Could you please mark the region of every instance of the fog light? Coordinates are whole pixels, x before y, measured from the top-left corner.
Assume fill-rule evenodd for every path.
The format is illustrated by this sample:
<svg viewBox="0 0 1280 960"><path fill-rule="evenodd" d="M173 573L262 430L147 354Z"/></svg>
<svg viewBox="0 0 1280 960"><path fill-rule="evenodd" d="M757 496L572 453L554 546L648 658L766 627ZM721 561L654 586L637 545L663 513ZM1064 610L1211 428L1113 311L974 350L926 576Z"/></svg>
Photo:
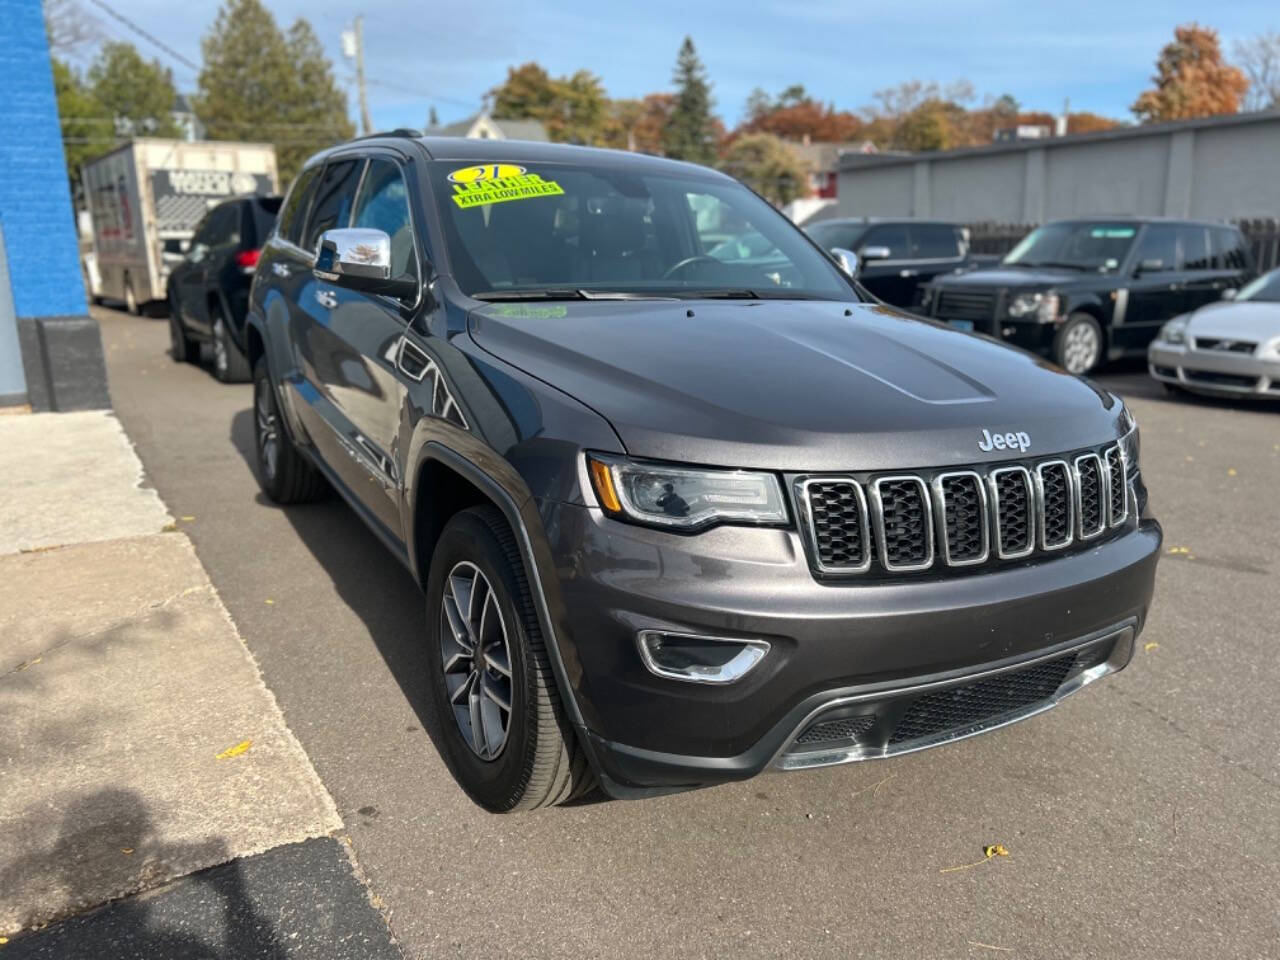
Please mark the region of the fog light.
<svg viewBox="0 0 1280 960"><path fill-rule="evenodd" d="M714 637L645 630L638 633L638 647L645 666L657 676L696 683L725 684L737 681L762 661L771 646L766 641Z"/></svg>

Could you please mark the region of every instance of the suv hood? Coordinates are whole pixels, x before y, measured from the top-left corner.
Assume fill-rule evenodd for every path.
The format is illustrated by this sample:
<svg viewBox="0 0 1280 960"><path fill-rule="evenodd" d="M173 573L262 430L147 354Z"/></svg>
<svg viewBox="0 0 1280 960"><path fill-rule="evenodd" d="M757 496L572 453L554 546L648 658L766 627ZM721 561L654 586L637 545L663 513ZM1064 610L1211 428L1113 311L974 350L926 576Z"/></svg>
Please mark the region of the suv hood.
<svg viewBox="0 0 1280 960"><path fill-rule="evenodd" d="M1086 277L1093 278L1101 275L1094 271L1081 271L1065 268L992 266L957 274L949 274L935 278L931 285L941 288L975 288L979 289L1000 288L1042 288L1072 282Z"/></svg>
<svg viewBox="0 0 1280 960"><path fill-rule="evenodd" d="M491 304L470 314L470 334L482 349L577 398L609 420L631 456L706 464L793 471L902 469L1016 459L1020 452L979 450L982 433L1026 432L1032 440L1025 456L1041 456L1098 443L1116 435L1119 404L1112 396L1028 353L876 305L807 301L720 302L696 301L576 302L560 305Z"/></svg>

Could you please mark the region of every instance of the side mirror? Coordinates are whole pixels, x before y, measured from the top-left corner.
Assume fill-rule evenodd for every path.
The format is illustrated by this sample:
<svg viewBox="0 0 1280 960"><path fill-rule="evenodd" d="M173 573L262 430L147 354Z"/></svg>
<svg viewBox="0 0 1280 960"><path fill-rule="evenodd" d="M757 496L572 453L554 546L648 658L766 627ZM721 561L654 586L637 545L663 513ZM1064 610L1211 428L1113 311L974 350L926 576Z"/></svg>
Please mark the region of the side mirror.
<svg viewBox="0 0 1280 960"><path fill-rule="evenodd" d="M880 245L876 246L867 246L862 248L861 254L863 261L878 260L884 260L891 259L892 253L889 247Z"/></svg>
<svg viewBox="0 0 1280 960"><path fill-rule="evenodd" d="M859 259L856 253L845 248L833 247L830 252L840 268L844 272L851 278L857 278L860 266Z"/></svg>
<svg viewBox="0 0 1280 960"><path fill-rule="evenodd" d="M1238 293L1237 288L1226 288L1221 293L1221 299L1225 301L1230 301L1235 299Z"/></svg>
<svg viewBox="0 0 1280 960"><path fill-rule="evenodd" d="M1137 273L1140 274L1151 272L1161 272L1164 268L1164 262L1161 258L1144 259L1138 264Z"/></svg>
<svg viewBox="0 0 1280 960"><path fill-rule="evenodd" d="M324 230L319 241L312 273L318 278L352 290L411 299L417 292L417 281L408 276L392 277L390 237L381 230L362 228Z"/></svg>

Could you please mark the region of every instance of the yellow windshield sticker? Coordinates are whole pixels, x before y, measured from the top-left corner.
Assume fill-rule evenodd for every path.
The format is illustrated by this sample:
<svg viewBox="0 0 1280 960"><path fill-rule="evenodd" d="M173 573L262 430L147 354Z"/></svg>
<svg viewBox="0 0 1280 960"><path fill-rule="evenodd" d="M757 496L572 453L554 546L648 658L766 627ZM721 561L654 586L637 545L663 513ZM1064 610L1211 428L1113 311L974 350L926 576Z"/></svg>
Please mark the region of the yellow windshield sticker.
<svg viewBox="0 0 1280 960"><path fill-rule="evenodd" d="M532 198L541 196L562 195L564 191L557 182L542 179L538 174L528 172L526 168L515 164L484 164L459 169L451 172L447 177L454 189L453 199L456 205L463 209L495 203Z"/></svg>

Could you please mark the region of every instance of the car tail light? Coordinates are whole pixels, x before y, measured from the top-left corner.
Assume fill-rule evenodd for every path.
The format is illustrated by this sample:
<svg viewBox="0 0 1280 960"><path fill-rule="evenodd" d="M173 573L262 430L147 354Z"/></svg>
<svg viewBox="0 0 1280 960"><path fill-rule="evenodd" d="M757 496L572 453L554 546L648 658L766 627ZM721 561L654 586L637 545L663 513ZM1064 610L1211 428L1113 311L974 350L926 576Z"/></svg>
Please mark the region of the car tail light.
<svg viewBox="0 0 1280 960"><path fill-rule="evenodd" d="M258 249L239 251L235 258L237 265L246 270L251 272L256 266L260 257L260 250Z"/></svg>

